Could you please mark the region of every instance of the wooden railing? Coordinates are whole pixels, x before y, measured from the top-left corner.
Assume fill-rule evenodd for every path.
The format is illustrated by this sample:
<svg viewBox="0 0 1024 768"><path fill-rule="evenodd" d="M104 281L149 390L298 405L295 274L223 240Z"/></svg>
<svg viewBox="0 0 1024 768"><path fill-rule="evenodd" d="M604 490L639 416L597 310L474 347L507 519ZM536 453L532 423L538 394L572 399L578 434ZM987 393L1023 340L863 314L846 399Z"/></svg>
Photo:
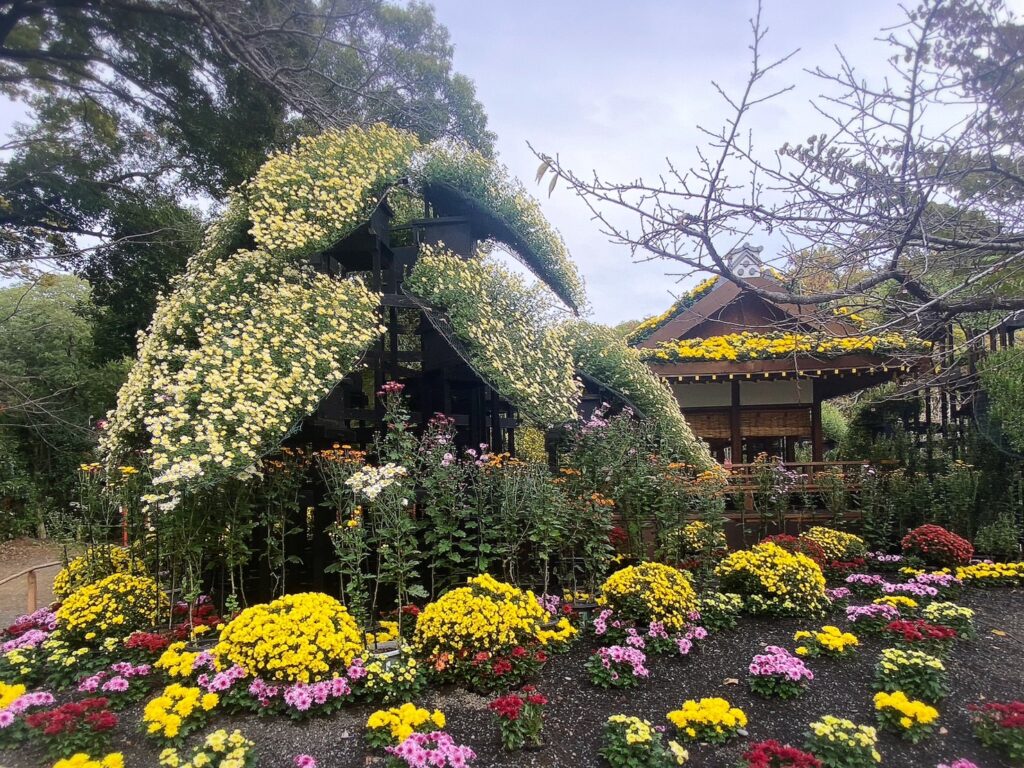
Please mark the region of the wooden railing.
<svg viewBox="0 0 1024 768"><path fill-rule="evenodd" d="M856 461L782 462L781 465L787 470L805 477L799 488L813 492L820 489L814 480L816 474L837 469L845 476L854 475L854 470L872 467L889 470L899 466L899 462L892 460L875 461ZM759 465L751 463L726 465L725 469L730 472L730 488L734 490L743 490L756 487L756 483L753 478L754 472Z"/></svg>
<svg viewBox="0 0 1024 768"><path fill-rule="evenodd" d="M24 576L26 577L26 613L30 614L36 611L38 606L38 588L36 572L42 570L63 565L63 561L56 561L34 566L6 577L0 580L0 586Z"/></svg>

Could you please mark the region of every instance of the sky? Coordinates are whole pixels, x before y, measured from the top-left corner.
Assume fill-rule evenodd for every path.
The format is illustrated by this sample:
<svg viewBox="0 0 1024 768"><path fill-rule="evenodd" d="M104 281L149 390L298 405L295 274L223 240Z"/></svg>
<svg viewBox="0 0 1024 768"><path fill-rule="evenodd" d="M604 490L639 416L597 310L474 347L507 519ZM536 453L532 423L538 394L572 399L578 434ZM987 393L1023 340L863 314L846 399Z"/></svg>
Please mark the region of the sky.
<svg viewBox="0 0 1024 768"><path fill-rule="evenodd" d="M697 127L718 128L730 112L712 85L712 79L733 95L744 86L749 69L749 19L756 10L756 0L580 0L433 0L438 20L448 28L454 48L454 69L472 78L496 135L499 157L541 203L545 215L562 234L587 283L593 319L610 324L660 313L697 277L679 283L669 262L632 263L625 247L608 243L582 201L560 186L551 196L533 181L539 162L526 144L559 158L584 178L596 171L607 181L629 181L641 176L651 180L667 168L666 157L681 169L692 166L702 137ZM759 148L767 152L820 131L823 126L808 101L820 92L820 82L804 71L815 66L834 67L840 49L869 79L883 75L891 48L877 40L883 28L902 21L898 0L764 0L762 17L769 30L763 49L769 59L800 49L765 88L794 85L796 89L754 111L750 121ZM21 105L0 101L0 136L25 115ZM752 241L770 258L772 243ZM1009 5L1019 13L1024 0L1011 0ZM628 215L616 223L631 224Z"/></svg>
<svg viewBox="0 0 1024 768"><path fill-rule="evenodd" d="M527 145L559 158L583 178L597 171L605 180L628 181L640 175L652 179L667 167L666 157L678 167L691 167L702 139L697 125L717 129L729 112L710 81L714 80L733 95L743 88L749 69L749 19L757 9L754 0L524 0L500 3L477 0L433 0L438 20L449 29L455 50L454 68L472 79L497 137L499 157L539 200L548 219L559 229L586 281L595 320L611 324L662 312L695 277L680 284L666 261L632 264L627 248L607 242L583 202L568 190L557 188L551 196L533 181L539 162ZM822 84L803 70L817 66L832 68L838 61L837 47L870 78L883 75L891 48L877 41L882 29L904 19L896 0L764 0L762 18L769 30L763 48L770 59L800 49L770 85L796 85L795 90L755 111L751 123L758 146L769 151L820 131L821 121L808 103L820 90Z"/></svg>

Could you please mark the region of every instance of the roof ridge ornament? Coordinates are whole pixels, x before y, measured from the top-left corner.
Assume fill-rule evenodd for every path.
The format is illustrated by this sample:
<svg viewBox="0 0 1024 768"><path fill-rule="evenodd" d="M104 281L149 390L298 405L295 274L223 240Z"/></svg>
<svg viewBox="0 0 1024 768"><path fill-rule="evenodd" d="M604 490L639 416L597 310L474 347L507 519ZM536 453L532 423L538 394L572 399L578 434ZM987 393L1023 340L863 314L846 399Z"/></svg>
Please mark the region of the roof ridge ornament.
<svg viewBox="0 0 1024 768"><path fill-rule="evenodd" d="M732 272L738 277L742 278L761 277L766 268L759 255L763 250L763 246L754 246L744 243L728 252L726 256L726 262Z"/></svg>

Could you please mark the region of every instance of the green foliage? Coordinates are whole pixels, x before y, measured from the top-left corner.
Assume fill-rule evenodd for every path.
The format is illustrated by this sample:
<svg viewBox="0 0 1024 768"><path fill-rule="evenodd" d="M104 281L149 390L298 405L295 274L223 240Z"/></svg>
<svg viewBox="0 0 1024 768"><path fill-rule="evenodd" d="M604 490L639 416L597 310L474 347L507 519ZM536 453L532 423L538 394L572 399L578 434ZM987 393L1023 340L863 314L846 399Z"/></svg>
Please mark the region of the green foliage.
<svg viewBox="0 0 1024 768"><path fill-rule="evenodd" d="M1024 348L1010 347L991 354L979 361L978 372L982 387L988 398L991 423L1001 431L1009 448L1019 454L1024 454Z"/></svg>
<svg viewBox="0 0 1024 768"><path fill-rule="evenodd" d="M1002 515L993 522L979 528L974 540L975 549L979 554L990 557L998 561L1012 562L1020 558L1020 548L1021 530L1010 515Z"/></svg>
<svg viewBox="0 0 1024 768"><path fill-rule="evenodd" d="M71 276L53 276L0 289L0 400L5 406L0 417L0 508L32 516L32 528L43 522L45 509L65 506L72 497L76 469L95 445L95 423L112 404L114 392L123 378L125 366L119 362L97 365L93 325L90 318L95 313L87 283ZM17 529L22 532L28 525L25 520Z"/></svg>
<svg viewBox="0 0 1024 768"><path fill-rule="evenodd" d="M845 440L849 427L848 421L845 415L835 404L826 401L822 403L821 411L822 423L822 428L825 440L836 444L840 444Z"/></svg>

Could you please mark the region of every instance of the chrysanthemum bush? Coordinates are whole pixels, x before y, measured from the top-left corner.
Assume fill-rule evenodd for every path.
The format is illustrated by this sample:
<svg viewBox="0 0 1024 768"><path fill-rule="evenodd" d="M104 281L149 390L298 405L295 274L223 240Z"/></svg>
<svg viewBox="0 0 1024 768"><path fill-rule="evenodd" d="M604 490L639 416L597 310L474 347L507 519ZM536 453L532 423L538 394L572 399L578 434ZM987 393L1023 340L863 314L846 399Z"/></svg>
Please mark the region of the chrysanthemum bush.
<svg viewBox="0 0 1024 768"><path fill-rule="evenodd" d="M123 637L133 631L153 627L166 607L166 599L155 581L145 576L136 576L126 573L116 573L76 590L63 602L56 615L59 629L65 638L91 643L110 637Z"/></svg>
<svg viewBox="0 0 1024 768"><path fill-rule="evenodd" d="M112 545L101 544L90 547L84 554L69 561L66 567L61 569L54 578L53 587L54 598L60 601L65 600L77 589L100 580L115 573L126 573L140 576L149 574L144 562L129 549Z"/></svg>
<svg viewBox="0 0 1024 768"><path fill-rule="evenodd" d="M932 602L924 607L921 612L921 618L933 624L950 627L956 630L958 637L962 639L969 639L975 636L974 625L974 613L972 609L949 602Z"/></svg>
<svg viewBox="0 0 1024 768"><path fill-rule="evenodd" d="M635 686L640 680L648 678L650 673L646 665L646 656L643 651L636 647L615 645L600 648L592 654L584 665L593 684L605 688L619 688Z"/></svg>
<svg viewBox="0 0 1024 768"><path fill-rule="evenodd" d="M923 701L910 698L902 690L892 692L877 692L874 697L874 705L879 724L884 728L896 733L906 740L916 743L931 734L934 730L939 714L937 709Z"/></svg>
<svg viewBox="0 0 1024 768"><path fill-rule="evenodd" d="M688 740L720 744L745 731L748 720L743 710L733 706L725 699L716 697L685 701L680 709L669 711L667 718L677 730L680 737Z"/></svg>
<svg viewBox="0 0 1024 768"><path fill-rule="evenodd" d="M669 768L673 766L685 764L689 757L688 752L683 746L674 741L666 742L660 730L647 720L635 716L619 715L611 715L606 722L600 754L611 768Z"/></svg>
<svg viewBox="0 0 1024 768"><path fill-rule="evenodd" d="M142 719L147 734L157 739L173 743L202 728L206 723L212 710L218 705L220 698L216 693L205 692L198 687L172 683L165 687L161 693L146 703Z"/></svg>
<svg viewBox="0 0 1024 768"><path fill-rule="evenodd" d="M955 568L955 576L966 584L983 587L1012 587L1024 584L1024 561L1009 563L1002 563L984 562Z"/></svg>
<svg viewBox="0 0 1024 768"><path fill-rule="evenodd" d="M748 682L752 691L766 697L776 697L784 699L794 698L803 694L814 676L801 659L791 654L785 649L778 646L766 646L762 654L755 655L748 668Z"/></svg>
<svg viewBox="0 0 1024 768"><path fill-rule="evenodd" d="M412 270L404 283L404 289L444 311L459 337L465 344L475 367L519 408L541 424L553 425L576 420L580 391L568 345L546 325L536 309L537 299L519 277L494 262L483 258L465 259L442 246L424 245Z"/></svg>
<svg viewBox="0 0 1024 768"><path fill-rule="evenodd" d="M26 724L32 733L30 737L33 741L39 740L52 758L69 757L80 752L95 754L104 752L109 744L112 730L118 723L118 716L109 710L107 698L94 697L66 703L48 710L36 711L26 717Z"/></svg>
<svg viewBox="0 0 1024 768"><path fill-rule="evenodd" d="M237 475L278 445L288 431L349 373L360 356L381 331L375 311L380 299L355 278L338 280L260 251L241 251L205 271L189 271L177 282L174 292L161 301L139 347L139 355L120 394L102 443L112 463L139 447L146 448L155 491L144 497L149 503L174 508L185 488L212 484Z"/></svg>
<svg viewBox="0 0 1024 768"><path fill-rule="evenodd" d="M870 604L862 606L848 606L845 611L846 620L855 626L856 631L869 634L880 634L888 624L900 618L900 610L894 606L886 604Z"/></svg>
<svg viewBox="0 0 1024 768"><path fill-rule="evenodd" d="M927 524L912 530L905 535L901 543L904 554L916 556L928 564L943 567L949 567L968 564L973 556L973 547L970 542L938 525Z"/></svg>
<svg viewBox="0 0 1024 768"><path fill-rule="evenodd" d="M371 746L380 747L393 746L401 743L415 733L427 733L443 729L446 724L446 717L438 708L431 711L408 702L398 707L375 711L369 717L366 724L366 739Z"/></svg>
<svg viewBox="0 0 1024 768"><path fill-rule="evenodd" d="M855 558L864 556L868 550L862 538L853 534L822 526L813 526L801 535L821 547L827 561L849 561Z"/></svg>
<svg viewBox="0 0 1024 768"><path fill-rule="evenodd" d="M743 609L743 600L741 596L735 593L711 592L703 592L698 595L697 602L697 611L700 615L700 624L712 632L735 628L739 617Z"/></svg>
<svg viewBox="0 0 1024 768"><path fill-rule="evenodd" d="M833 625L826 625L817 630L812 631L802 630L796 632L793 639L800 644L795 649L796 655L813 657L820 656L827 656L840 658L852 655L859 645L859 639L851 633L845 632Z"/></svg>
<svg viewBox="0 0 1024 768"><path fill-rule="evenodd" d="M957 631L950 627L932 624L922 619L901 619L892 622L886 626L884 633L899 647L911 650L918 650L938 656L943 656L947 653L957 638Z"/></svg>
<svg viewBox="0 0 1024 768"><path fill-rule="evenodd" d="M744 762L740 764L740 768L821 768L822 764L814 755L786 744L785 745L775 740L767 740L753 744L743 755Z"/></svg>
<svg viewBox="0 0 1024 768"><path fill-rule="evenodd" d="M488 706L498 720L502 743L505 749L510 751L520 749L528 745L542 746L542 736L544 712L543 708L549 700L533 686L524 686L521 691L511 693L491 701Z"/></svg>
<svg viewBox="0 0 1024 768"><path fill-rule="evenodd" d="M533 593L499 581L486 573L467 580L467 586L453 589L425 607L418 616L413 645L431 657L463 657L480 652L492 652L537 642L543 626L553 618L541 606Z"/></svg>
<svg viewBox="0 0 1024 768"><path fill-rule="evenodd" d="M971 723L975 736L985 745L1000 751L1015 761L1024 761L1024 701L1017 700L1009 702L989 702L969 705Z"/></svg>
<svg viewBox="0 0 1024 768"><path fill-rule="evenodd" d="M947 695L946 670L941 659L919 651L896 648L887 648L882 650L875 667L874 684L877 690L892 692L903 691L909 696L933 703L938 701Z"/></svg>
<svg viewBox="0 0 1024 768"><path fill-rule="evenodd" d="M811 723L805 737L805 747L819 759L825 768L872 768L882 762L882 757L877 748L877 733L874 727L856 724L851 720L830 715L825 715L820 719Z"/></svg>
<svg viewBox="0 0 1024 768"><path fill-rule="evenodd" d="M245 737L243 733L236 729L230 732L219 728L207 735L201 744L193 749L186 760L181 751L170 746L161 751L158 764L164 768L247 768L255 764L254 742Z"/></svg>
<svg viewBox="0 0 1024 768"><path fill-rule="evenodd" d="M688 576L679 569L659 563L646 562L635 566L629 566L612 574L600 588L603 600L613 609L618 619L633 622L646 626L654 622L661 622L667 630L675 632L685 628L696 608L696 596Z"/></svg>
<svg viewBox="0 0 1024 768"><path fill-rule="evenodd" d="M98 757L93 758L88 753L80 752L73 755L69 758L63 758L54 763L53 768L124 768L125 764L123 754L119 752L114 752Z"/></svg>
<svg viewBox="0 0 1024 768"><path fill-rule="evenodd" d="M251 675L274 681L307 683L327 679L335 672L348 666L363 649L363 635L355 621L344 606L334 598L320 593L301 593L282 597L269 603L256 605L246 609L225 626L213 652L222 666L239 665Z"/></svg>
<svg viewBox="0 0 1024 768"><path fill-rule="evenodd" d="M809 558L802 554L789 552L770 542L759 544L750 549L730 553L715 569L723 589L747 596L747 608L756 613L804 616L819 615L830 605L825 595L825 580L820 568Z"/></svg>

